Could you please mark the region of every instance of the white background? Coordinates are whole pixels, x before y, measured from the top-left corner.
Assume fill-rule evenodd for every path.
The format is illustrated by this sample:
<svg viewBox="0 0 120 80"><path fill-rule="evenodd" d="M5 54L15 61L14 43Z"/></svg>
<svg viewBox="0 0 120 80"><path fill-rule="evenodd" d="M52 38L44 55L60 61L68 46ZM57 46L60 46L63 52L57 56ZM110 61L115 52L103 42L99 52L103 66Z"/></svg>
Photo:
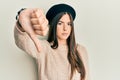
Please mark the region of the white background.
<svg viewBox="0 0 120 80"><path fill-rule="evenodd" d="M118 0L45 0L17 0L1 0L0 3L0 54L0 80L37 80L36 76L37 71L35 61L29 56L18 48L16 46L14 42L13 31L15 23L15 17L16 15L18 10L22 8L32 8L36 7L44 9L45 14L48 9L49 9L51 5L58 3L67 3L73 6L77 12L77 16L75 22L75 28L76 38L77 42L83 45L87 48L89 58L90 72L91 76L91 80L120 80L120 76L119 78L120 72L120 44L120 1Z"/></svg>

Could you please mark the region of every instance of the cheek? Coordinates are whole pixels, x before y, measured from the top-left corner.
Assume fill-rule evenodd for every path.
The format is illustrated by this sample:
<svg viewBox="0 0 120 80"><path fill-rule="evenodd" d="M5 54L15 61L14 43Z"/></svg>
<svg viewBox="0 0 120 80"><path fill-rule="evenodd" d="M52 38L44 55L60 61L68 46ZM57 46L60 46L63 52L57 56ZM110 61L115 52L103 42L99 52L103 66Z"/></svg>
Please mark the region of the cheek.
<svg viewBox="0 0 120 80"><path fill-rule="evenodd" d="M58 36L61 32L61 30L58 26L57 28L57 34Z"/></svg>
<svg viewBox="0 0 120 80"><path fill-rule="evenodd" d="M68 31L69 31L70 34L72 29L71 27L70 27Z"/></svg>

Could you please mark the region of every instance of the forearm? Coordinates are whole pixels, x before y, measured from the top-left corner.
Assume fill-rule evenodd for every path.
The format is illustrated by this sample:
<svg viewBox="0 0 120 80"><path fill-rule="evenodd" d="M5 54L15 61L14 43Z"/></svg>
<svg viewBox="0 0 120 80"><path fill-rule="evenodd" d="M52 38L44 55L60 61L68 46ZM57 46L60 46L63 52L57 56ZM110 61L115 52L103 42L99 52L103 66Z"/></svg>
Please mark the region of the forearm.
<svg viewBox="0 0 120 80"><path fill-rule="evenodd" d="M40 34L40 36L44 36L48 33L48 29L49 29L47 25L48 25L48 22L44 16L43 14L42 16L45 20L42 22L41 23L42 18L38 17L33 17L36 19L33 21L38 24L36 24L32 23L31 18L34 19L31 17L32 13L35 15L40 14L38 13L42 14L43 13L38 11L40 10L36 11L36 9L26 9L24 10L19 13L19 17L17 22L17 26L21 32L25 32L27 35L28 37L29 35L29 39L30 37L36 47L39 52L40 50L40 43L38 38ZM35 27L37 26L35 25L41 25L39 26ZM38 22L40 21L40 23L37 23Z"/></svg>
<svg viewBox="0 0 120 80"><path fill-rule="evenodd" d="M17 25L16 25L14 29L14 36L15 42L17 46L18 47L29 54L33 57L37 58L37 54L38 52L36 47L34 43L27 33L20 30Z"/></svg>

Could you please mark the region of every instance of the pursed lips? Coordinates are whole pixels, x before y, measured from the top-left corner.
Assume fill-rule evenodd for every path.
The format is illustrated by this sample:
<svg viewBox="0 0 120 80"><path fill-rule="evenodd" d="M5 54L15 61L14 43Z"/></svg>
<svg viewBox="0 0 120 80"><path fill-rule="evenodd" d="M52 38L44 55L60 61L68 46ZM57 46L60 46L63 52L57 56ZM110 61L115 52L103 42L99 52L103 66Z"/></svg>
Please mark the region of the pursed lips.
<svg viewBox="0 0 120 80"><path fill-rule="evenodd" d="M67 36L69 34L67 33L62 33L63 36Z"/></svg>

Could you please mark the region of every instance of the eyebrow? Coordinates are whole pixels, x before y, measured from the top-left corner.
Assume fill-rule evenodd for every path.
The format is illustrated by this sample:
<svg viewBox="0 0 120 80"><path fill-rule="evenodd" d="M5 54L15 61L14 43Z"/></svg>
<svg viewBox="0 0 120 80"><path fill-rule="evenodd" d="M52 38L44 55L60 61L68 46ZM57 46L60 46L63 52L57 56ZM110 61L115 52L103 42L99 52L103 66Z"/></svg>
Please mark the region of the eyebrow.
<svg viewBox="0 0 120 80"><path fill-rule="evenodd" d="M65 22L62 21L57 21L63 23ZM72 23L70 22L72 21L68 22L68 23Z"/></svg>
<svg viewBox="0 0 120 80"><path fill-rule="evenodd" d="M63 24L63 21L59 21L57 22L62 22Z"/></svg>

